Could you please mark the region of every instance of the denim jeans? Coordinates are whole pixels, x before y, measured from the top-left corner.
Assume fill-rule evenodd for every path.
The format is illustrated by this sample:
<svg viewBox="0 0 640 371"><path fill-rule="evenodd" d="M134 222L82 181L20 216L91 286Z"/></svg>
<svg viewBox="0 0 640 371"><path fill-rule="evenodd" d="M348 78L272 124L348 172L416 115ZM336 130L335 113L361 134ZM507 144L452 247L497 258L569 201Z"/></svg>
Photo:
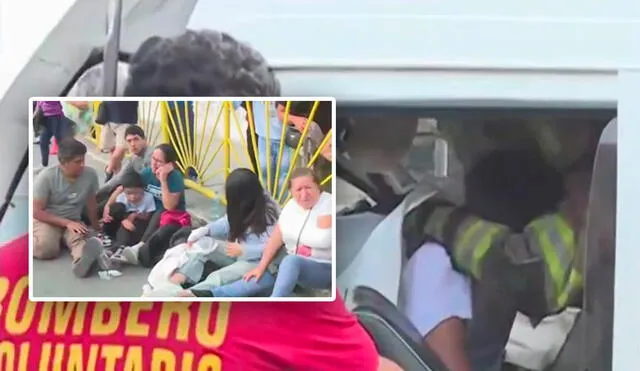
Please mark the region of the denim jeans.
<svg viewBox="0 0 640 371"><path fill-rule="evenodd" d="M215 240L211 239L212 243L217 243L220 245L216 249L208 253L200 253L191 255L187 261L178 270L178 272L184 275L187 279L187 283L195 284L199 282L202 276L206 262L209 261L220 267L226 267L235 263L236 259L229 256L224 253L224 249L226 246L226 241Z"/></svg>
<svg viewBox="0 0 640 371"><path fill-rule="evenodd" d="M277 198L283 188L288 188L285 182L291 163L294 150L284 144L282 153L279 172L277 170L278 162L280 155L280 140L275 140L270 137L270 145L267 141L265 137L258 136L258 154L260 170L261 171L265 186L270 191L269 193L274 194L274 188L277 192L274 198ZM282 200L286 199L288 192L284 191ZM270 154L269 152L270 160L267 159L267 148L269 148ZM278 173L278 178L277 183L275 178L277 171ZM272 181L269 187L267 181L269 179ZM267 171L267 163L269 167L269 174ZM274 186L277 184L277 190Z"/></svg>
<svg viewBox="0 0 640 371"><path fill-rule="evenodd" d="M58 143L63 140L67 133L67 127L68 122L64 116L61 115L57 116L48 116L43 118L43 130L40 136L40 145L42 165L44 166L48 166L50 145L51 138L54 137Z"/></svg>
<svg viewBox="0 0 640 371"><path fill-rule="evenodd" d="M212 291L214 297L246 297L257 296L272 289L276 278L272 273L266 271L259 280L251 279L253 280L247 281L241 279L232 283L213 288Z"/></svg>
<svg viewBox="0 0 640 371"><path fill-rule="evenodd" d="M304 257L296 255L287 255L282 261L279 266L277 277L274 284L274 288L271 297L286 297L292 294L297 283L304 287L314 289L329 289L331 286L332 274L331 263L320 262Z"/></svg>

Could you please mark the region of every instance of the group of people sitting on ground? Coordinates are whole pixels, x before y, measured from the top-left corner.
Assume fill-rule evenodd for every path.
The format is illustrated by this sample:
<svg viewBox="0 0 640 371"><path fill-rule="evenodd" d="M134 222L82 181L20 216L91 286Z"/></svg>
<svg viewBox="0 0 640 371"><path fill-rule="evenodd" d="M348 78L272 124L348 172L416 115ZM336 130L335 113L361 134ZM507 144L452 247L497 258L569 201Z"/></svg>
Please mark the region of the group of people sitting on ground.
<svg viewBox="0 0 640 371"><path fill-rule="evenodd" d="M227 214L207 226L192 229L190 214L186 211L184 178L177 168L177 156L170 144L161 144L152 149L148 148L144 131L138 125L129 125L123 134L132 158L100 189L96 170L84 165L86 146L72 137L59 142L59 166L51 167L38 174L34 189L34 259L54 259L61 250L59 242L61 237L72 252L74 272L79 278L87 276L95 264L100 270L120 275L119 266L126 264L158 269L165 280L149 282L144 287L144 296L208 296L233 297L262 295L291 296L296 285L311 289L330 289L332 268L331 234L332 195L321 190L320 182L310 168L297 168L292 171L288 188L292 196L282 210L263 188L257 175L249 169L239 168L231 172L225 183ZM183 249L177 260L172 249ZM202 249L188 249L193 245L204 245ZM168 271L165 259L173 263ZM181 236L187 239L179 243Z"/></svg>

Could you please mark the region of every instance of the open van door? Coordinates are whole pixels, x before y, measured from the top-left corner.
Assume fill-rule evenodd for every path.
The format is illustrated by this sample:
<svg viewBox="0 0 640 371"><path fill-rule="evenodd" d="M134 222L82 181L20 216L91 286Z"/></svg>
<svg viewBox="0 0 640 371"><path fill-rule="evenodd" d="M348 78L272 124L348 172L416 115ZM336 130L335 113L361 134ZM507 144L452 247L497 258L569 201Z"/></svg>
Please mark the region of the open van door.
<svg viewBox="0 0 640 371"><path fill-rule="evenodd" d="M587 229L585 279L585 289L583 305L583 320L586 324L586 330L584 334L584 350L579 358L585 362L579 370L612 370L613 317L614 311L614 265L615 261L617 177L617 118L610 122L601 135L594 168L589 205L587 224Z"/></svg>
<svg viewBox="0 0 640 371"><path fill-rule="evenodd" d="M601 134L594 165L590 194L585 244L585 264L584 269L585 275L583 305L582 311L571 332L551 371L573 371L594 370L603 371L612 370L612 359L614 288L614 279L617 181L617 119L613 119Z"/></svg>

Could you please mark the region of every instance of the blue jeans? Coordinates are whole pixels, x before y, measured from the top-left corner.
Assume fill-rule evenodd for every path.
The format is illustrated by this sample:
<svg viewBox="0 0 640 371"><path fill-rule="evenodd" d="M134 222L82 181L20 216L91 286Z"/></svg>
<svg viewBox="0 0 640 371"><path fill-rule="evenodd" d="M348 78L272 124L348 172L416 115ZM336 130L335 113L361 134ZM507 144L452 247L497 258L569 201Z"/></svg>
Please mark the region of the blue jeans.
<svg viewBox="0 0 640 371"><path fill-rule="evenodd" d="M278 182L276 183L276 175L281 142L270 137L270 145L267 141L265 137L258 136L258 154L260 170L264 181L265 187L269 190L271 194L274 194L275 184L278 184L276 197L278 196L283 188L288 188L285 182L291 163L294 150L285 144L283 148L278 177ZM282 200L286 199L288 192L284 191ZM267 148L269 148L270 160L267 159ZM271 179L271 184L267 187L268 179ZM269 177L267 171L267 164L269 164Z"/></svg>
<svg viewBox="0 0 640 371"><path fill-rule="evenodd" d="M282 261L279 266L277 278L276 278L273 291L271 297L286 297L292 294L296 284L313 289L327 289L331 287L332 272L331 263L325 263L316 261L311 259L296 255L287 255Z"/></svg>
<svg viewBox="0 0 640 371"><path fill-rule="evenodd" d="M258 282L254 279L247 281L243 279L221 286L216 287L211 290L214 297L247 297L256 296L273 288L275 281L275 276L267 271L262 276Z"/></svg>
<svg viewBox="0 0 640 371"><path fill-rule="evenodd" d="M58 143L65 137L67 129L67 122L65 117L61 115L57 116L48 116L43 118L43 130L40 136L40 145L42 164L44 166L48 166L49 160L49 151L51 138L54 137Z"/></svg>

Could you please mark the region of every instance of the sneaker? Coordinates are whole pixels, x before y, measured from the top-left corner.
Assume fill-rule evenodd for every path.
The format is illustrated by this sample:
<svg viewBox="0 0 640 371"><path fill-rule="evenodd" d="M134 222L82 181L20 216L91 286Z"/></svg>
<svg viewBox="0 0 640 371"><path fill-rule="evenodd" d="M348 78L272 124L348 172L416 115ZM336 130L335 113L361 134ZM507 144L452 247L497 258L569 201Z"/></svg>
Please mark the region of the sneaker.
<svg viewBox="0 0 640 371"><path fill-rule="evenodd" d="M121 254L124 259L126 263L133 265L138 265L138 250L139 249L134 246L130 247L124 247L121 253Z"/></svg>
<svg viewBox="0 0 640 371"><path fill-rule="evenodd" d="M107 235L103 233L98 233L96 236L101 242L104 248L109 248L111 247L113 243L110 237Z"/></svg>
<svg viewBox="0 0 640 371"><path fill-rule="evenodd" d="M114 267L113 266L109 257L106 252L106 251L103 250L101 254L98 256L97 260L97 264L98 266L101 271L106 271L110 270Z"/></svg>
<svg viewBox="0 0 640 371"><path fill-rule="evenodd" d="M87 276L94 262L96 261L103 251L102 243L95 237L91 237L86 240L82 255L80 258L73 262L72 267L72 271L76 277L83 278Z"/></svg>
<svg viewBox="0 0 640 371"><path fill-rule="evenodd" d="M40 144L40 137L38 136L34 138L33 143L34 144Z"/></svg>
<svg viewBox="0 0 640 371"><path fill-rule="evenodd" d="M133 246L128 246L118 250L112 255L111 260L115 260L116 262L133 265L138 265L138 253L139 249L142 244L140 243Z"/></svg>

